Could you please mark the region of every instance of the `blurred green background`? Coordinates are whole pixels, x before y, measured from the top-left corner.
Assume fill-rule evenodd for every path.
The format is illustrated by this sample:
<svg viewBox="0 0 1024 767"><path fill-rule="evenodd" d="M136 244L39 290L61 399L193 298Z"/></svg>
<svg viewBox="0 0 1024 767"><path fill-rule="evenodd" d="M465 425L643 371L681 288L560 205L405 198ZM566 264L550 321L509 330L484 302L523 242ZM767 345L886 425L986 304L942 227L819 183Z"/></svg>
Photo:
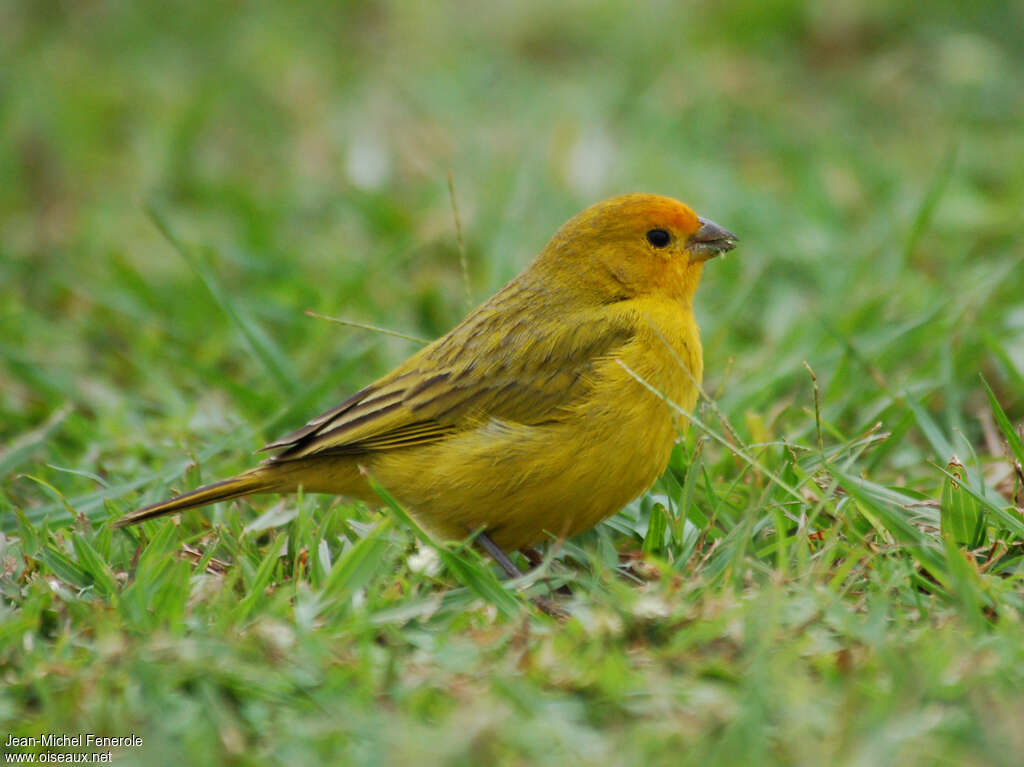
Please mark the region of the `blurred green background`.
<svg viewBox="0 0 1024 767"><path fill-rule="evenodd" d="M1018 3L930 4L927 10L897 3L499 3L489 7L428 3L4 3L0 212L3 386L0 437L7 439L41 422L61 400L76 403L75 419L124 418L124 438L112 455L81 438L62 459L79 468L90 443L94 471L131 444L172 438L178 424L206 414L203 431L264 418L306 383L349 368L318 406L367 380L410 350L302 315L306 308L434 337L456 322L466 310L445 174L452 172L467 241L474 299L481 300L525 265L565 217L614 193L647 190L676 196L743 237L743 249L708 271L698 305L712 387L735 356L733 385L770 403L797 384L800 356L824 363L842 341L908 321L924 320L949 333L944 349L926 344L874 362L904 383L946 358L960 386L976 386L976 370L956 365L960 346L977 344L986 333L1020 346L1024 320L1017 311L1020 212L1024 206L1024 89L1020 88L1024 11ZM179 238L208 250L218 280L283 355L281 375L270 377L190 267L155 229L143 206L160 205ZM930 192L938 197L919 233L914 225ZM354 351L369 344L378 357L353 366Z"/></svg>
<svg viewBox="0 0 1024 767"><path fill-rule="evenodd" d="M70 510L99 518L249 465L252 450L366 383L417 348L413 343L308 317L306 309L432 338L450 328L468 308L448 185L451 173L464 233L471 298L481 301L524 266L569 215L612 194L644 190L675 196L740 236L740 248L707 268L696 306L705 344L706 385L746 439L813 444L816 429L806 360L818 376L826 436L858 435L880 421L893 435L857 468L880 481L931 492L941 480L931 462L946 463L901 397L914 399L963 454L999 452L979 374L984 373L1011 420L1024 419L1024 249L1024 5L1018 2L796 2L789 0L673 3L151 2L29 0L0 3L0 442L0 511L63 525ZM613 763L630 727L583 704L572 737L547 751ZM841 735L819 726L869 763L941 756L950 742L906 753L903 729L872 751L873 729ZM754 742L765 758L813 762L840 751L776 750L742 737L718 751L713 738L693 753L727 761ZM513 739L498 751L457 751L465 762L537 763L543 757ZM1001 746L1016 741L1008 711L1005 729L983 743L978 763L998 763ZM32 677L40 656L18 649L0 662L15 677ZM658 761L657 738L644 729L632 757ZM993 715L982 705L963 714L967 730ZM429 711L470 711L453 693ZM223 729L213 753L239 756ZM546 742L533 723L520 732L524 742ZM462 714L444 720L452 738L462 731ZM707 703L735 723L724 697ZM428 737L414 728L399 753ZM953 728L965 753L979 745ZM11 698L6 713L15 717L25 700ZM1012 649L1003 668L1021 667ZM437 674L443 661L420 659ZM687 744L707 735L695 725Z"/></svg>

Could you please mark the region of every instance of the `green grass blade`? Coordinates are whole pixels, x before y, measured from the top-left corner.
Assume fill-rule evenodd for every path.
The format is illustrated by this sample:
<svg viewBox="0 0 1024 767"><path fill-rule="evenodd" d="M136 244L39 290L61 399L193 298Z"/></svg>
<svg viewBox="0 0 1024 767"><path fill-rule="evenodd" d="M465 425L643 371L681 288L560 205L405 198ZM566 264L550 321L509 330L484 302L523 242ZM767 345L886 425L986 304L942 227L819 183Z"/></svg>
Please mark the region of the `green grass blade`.
<svg viewBox="0 0 1024 767"><path fill-rule="evenodd" d="M73 561L51 543L47 543L40 550L36 558L47 566L58 579L78 589L83 589L92 585L93 580L83 567Z"/></svg>
<svg viewBox="0 0 1024 767"><path fill-rule="evenodd" d="M282 532L276 536L268 546L261 562L252 580L246 586L248 593L239 604L235 612L234 618L238 621L244 620L250 613L257 601L264 598L264 591L269 583L274 572L281 559L281 549L288 541L288 536Z"/></svg>
<svg viewBox="0 0 1024 767"><path fill-rule="evenodd" d="M284 394L293 395L299 388L297 380L285 355L260 326L243 313L229 291L224 288L214 273L202 259L176 237L163 213L152 203L145 208L154 224L172 246L198 275L222 310L243 336L254 356L263 366Z"/></svg>
<svg viewBox="0 0 1024 767"><path fill-rule="evenodd" d="M934 451L937 458L943 462L949 461L954 455L953 447L933 418L908 391L903 394L907 405L912 412L919 427Z"/></svg>
<svg viewBox="0 0 1024 767"><path fill-rule="evenodd" d="M1018 463L1024 465L1024 446L1020 437L1007 416L986 379L982 374L981 379L987 394L992 413L1012 453Z"/></svg>
<svg viewBox="0 0 1024 767"><path fill-rule="evenodd" d="M117 588L113 574L105 561L82 534L76 532L72 537L72 544L75 551L80 568L91 580L93 584L102 595L113 600L117 592Z"/></svg>
<svg viewBox="0 0 1024 767"><path fill-rule="evenodd" d="M373 576L378 573L383 556L389 545L388 537L395 523L389 518L384 518L372 530L335 561L322 586L321 593L325 599L336 600L347 599L352 593L366 585Z"/></svg>
<svg viewBox="0 0 1024 767"><path fill-rule="evenodd" d="M941 532L958 545L972 548L982 544L983 528L983 517L982 510L977 501L962 489L963 485L967 480L965 467L958 460L952 460L946 467L947 476L942 487L940 512Z"/></svg>

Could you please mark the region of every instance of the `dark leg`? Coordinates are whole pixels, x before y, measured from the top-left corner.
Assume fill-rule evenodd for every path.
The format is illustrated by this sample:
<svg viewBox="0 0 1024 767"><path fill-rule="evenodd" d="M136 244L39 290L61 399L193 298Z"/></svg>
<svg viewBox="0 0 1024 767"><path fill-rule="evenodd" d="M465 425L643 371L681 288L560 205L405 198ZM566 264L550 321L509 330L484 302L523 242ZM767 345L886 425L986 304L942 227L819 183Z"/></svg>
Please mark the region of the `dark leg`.
<svg viewBox="0 0 1024 767"><path fill-rule="evenodd" d="M531 567L535 568L539 566L543 563L543 557L536 548L525 548L520 550L520 551L530 563Z"/></svg>
<svg viewBox="0 0 1024 767"><path fill-rule="evenodd" d="M543 564L544 558L538 550L534 548L527 548L519 550L530 563L532 568L537 568ZM561 585L554 593L566 596L572 596L572 591L568 585Z"/></svg>
<svg viewBox="0 0 1024 767"><path fill-rule="evenodd" d="M474 540L497 562L510 578L520 577L525 574L520 571L503 550L484 532L479 532ZM542 612L557 618L566 618L566 613L557 603L546 597L535 597L532 601Z"/></svg>
<svg viewBox="0 0 1024 767"><path fill-rule="evenodd" d="M510 578L523 577L524 573L518 569L508 556L486 533L482 531L477 535L475 539L488 554L497 562Z"/></svg>

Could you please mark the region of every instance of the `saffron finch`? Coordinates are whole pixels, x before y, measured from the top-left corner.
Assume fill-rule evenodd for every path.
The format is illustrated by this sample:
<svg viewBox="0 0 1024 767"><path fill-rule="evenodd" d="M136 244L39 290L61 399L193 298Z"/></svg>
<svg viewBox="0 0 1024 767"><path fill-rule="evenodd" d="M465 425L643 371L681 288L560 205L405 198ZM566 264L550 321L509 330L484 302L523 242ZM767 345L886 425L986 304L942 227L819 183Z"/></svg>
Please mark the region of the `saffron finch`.
<svg viewBox="0 0 1024 767"><path fill-rule="evenodd" d="M664 470L675 440L687 423L670 402L687 412L696 405L704 361L692 304L705 261L734 247L737 237L671 198L633 193L593 205L565 223L525 270L472 312L453 329L383 377L264 449L278 452L253 469L128 514L115 522L117 528L176 511L256 493L323 492L377 502L364 470L401 502L427 530L440 539L462 539L479 532L489 551L525 548L550 536L570 536L592 527L646 490Z"/></svg>

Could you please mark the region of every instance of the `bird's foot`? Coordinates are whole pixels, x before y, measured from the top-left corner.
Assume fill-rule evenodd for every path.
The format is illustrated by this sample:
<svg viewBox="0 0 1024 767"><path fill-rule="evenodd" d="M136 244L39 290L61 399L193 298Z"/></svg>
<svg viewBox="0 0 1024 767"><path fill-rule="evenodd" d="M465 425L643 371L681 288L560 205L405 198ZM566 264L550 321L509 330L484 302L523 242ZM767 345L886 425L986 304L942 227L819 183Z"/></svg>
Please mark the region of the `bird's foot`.
<svg viewBox="0 0 1024 767"><path fill-rule="evenodd" d="M509 578L521 578L524 574L509 557L493 540L486 532L479 532L475 539L480 545L499 565ZM537 597L531 600L541 611L554 617L562 618L567 617L567 612L554 600L549 597ZM540 565L543 561L543 557L534 549L526 549L521 552L534 568ZM572 592L564 585L554 592L558 594L571 596Z"/></svg>

